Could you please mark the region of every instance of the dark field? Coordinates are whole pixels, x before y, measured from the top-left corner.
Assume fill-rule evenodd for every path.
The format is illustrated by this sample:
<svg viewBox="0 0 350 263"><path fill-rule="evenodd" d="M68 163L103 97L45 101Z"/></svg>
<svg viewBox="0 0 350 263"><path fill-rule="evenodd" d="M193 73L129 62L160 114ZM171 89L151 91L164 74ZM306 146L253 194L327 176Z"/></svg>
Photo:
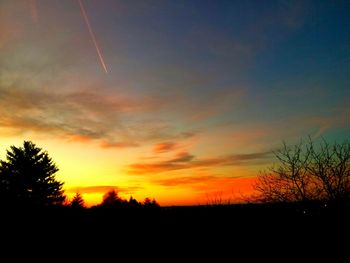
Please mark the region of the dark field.
<svg viewBox="0 0 350 263"><path fill-rule="evenodd" d="M106 209L99 207L87 209L72 209L68 207L61 207L42 210L5 210L1 217L2 224L9 226L4 230L37 232L47 232L54 231L73 232L81 235L85 233L101 235L114 233L123 234L138 233L165 236L169 234L177 235L184 234L188 235L195 234L203 235L207 234L220 235L269 233L274 234L285 233L292 234L296 230L306 229L316 233L321 229L323 233L342 228L345 232L350 226L350 209L346 206L339 207L335 206L290 204L242 204L237 205L197 206L185 206L163 207L151 209Z"/></svg>
<svg viewBox="0 0 350 263"><path fill-rule="evenodd" d="M348 208L312 206L306 207L300 204L278 205L265 205L247 204L243 205L175 207L163 207L152 210L118 210L96 209L73 210L66 207L39 211L7 211L1 215L2 233L1 238L6 241L2 251L7 252L7 248L23 251L12 256L23 256L22 252L31 257L48 259L44 253L50 253L49 259L61 257L79 260L91 260L92 255L108 260L114 257L123 262L120 258L139 259L146 261L159 260L167 262L174 260L179 261L193 259L195 263L200 260L212 262L231 262L238 258L246 260L269 260L273 258L278 261L283 254L283 262L293 258L299 260L305 257L322 256L332 254L333 260L347 254L348 245L350 214Z"/></svg>

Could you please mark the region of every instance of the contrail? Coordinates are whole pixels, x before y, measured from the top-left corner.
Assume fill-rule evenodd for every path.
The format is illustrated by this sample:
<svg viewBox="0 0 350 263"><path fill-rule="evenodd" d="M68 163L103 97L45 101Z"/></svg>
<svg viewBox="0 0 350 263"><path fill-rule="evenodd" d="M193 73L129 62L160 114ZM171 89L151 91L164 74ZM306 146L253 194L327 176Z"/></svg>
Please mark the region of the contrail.
<svg viewBox="0 0 350 263"><path fill-rule="evenodd" d="M82 14L84 18L86 24L88 28L90 35L95 47L97 53L100 60L102 66L106 74L108 73L108 71L104 60L101 52L94 34L91 26L86 12L82 2L81 0L78 0Z"/></svg>

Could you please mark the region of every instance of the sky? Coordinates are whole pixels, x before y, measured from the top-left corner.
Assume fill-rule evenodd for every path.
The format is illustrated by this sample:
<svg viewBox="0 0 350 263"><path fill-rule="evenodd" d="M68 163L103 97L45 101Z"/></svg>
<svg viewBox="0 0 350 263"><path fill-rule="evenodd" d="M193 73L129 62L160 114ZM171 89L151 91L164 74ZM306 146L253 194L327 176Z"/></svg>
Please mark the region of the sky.
<svg viewBox="0 0 350 263"><path fill-rule="evenodd" d="M275 163L272 152L284 141L291 144L309 136L316 140L323 137L330 141L349 139L350 129L350 1L299 1L171 0L0 0L0 157L4 158L9 145L20 146L24 140L30 140L48 152L60 169L56 178L65 182L64 188L69 197L80 191L88 205L99 204L104 193L111 189L116 189L121 197L142 200L146 197L154 198L162 205L182 205L205 204L224 201L237 202L252 194L254 182L258 173Z"/></svg>

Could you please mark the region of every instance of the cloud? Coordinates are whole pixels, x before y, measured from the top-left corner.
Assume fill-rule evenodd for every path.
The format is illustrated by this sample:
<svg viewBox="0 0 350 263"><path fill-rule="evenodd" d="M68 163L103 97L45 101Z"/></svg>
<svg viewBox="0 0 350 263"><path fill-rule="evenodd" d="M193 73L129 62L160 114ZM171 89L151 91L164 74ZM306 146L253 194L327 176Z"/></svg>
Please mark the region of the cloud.
<svg viewBox="0 0 350 263"><path fill-rule="evenodd" d="M264 160L268 159L269 156L270 158L271 152L257 152L259 153L240 154L232 154L227 156L223 158L224 162L228 165L232 165L243 164L260 160Z"/></svg>
<svg viewBox="0 0 350 263"><path fill-rule="evenodd" d="M175 95L160 94L156 96L147 92L143 96L140 92L134 93L128 79L118 78L118 82L108 82L101 78L94 68L97 61L89 43L86 39L85 30L81 30L80 26L83 21L79 14L79 6L45 4L40 6L41 21L46 21L34 26L29 9L27 16L18 14L19 10L25 10L19 1L7 1L0 16L0 31L4 34L0 36L0 100L0 136L22 136L27 134L46 137L52 137L73 142L88 143L93 142L104 148L115 148L136 147L146 142L166 141L192 135L190 131L174 128L175 124L166 117L158 116L158 112L168 107L175 102ZM64 20L61 15L66 8ZM71 30L63 30L69 25ZM153 85L145 83L147 87Z"/></svg>
<svg viewBox="0 0 350 263"><path fill-rule="evenodd" d="M199 159L192 155L186 152L177 154L174 158L164 161L159 162L137 163L132 164L128 166L128 172L131 174L142 174L159 173L178 170L207 167L226 166L249 165L260 164L268 162L272 152L262 152L246 154L234 154L213 158L207 158Z"/></svg>
<svg viewBox="0 0 350 263"><path fill-rule="evenodd" d="M305 113L305 114L288 118L286 122L279 124L279 132L283 132L285 137L291 137L291 135L299 137L303 137L309 135L315 140L322 136L329 134L336 130L349 129L350 117L350 111L348 105L341 105L333 108L329 108L325 113L314 114L316 113ZM276 131L271 131L270 135L271 134L276 133ZM290 123L294 123L296 125L290 125Z"/></svg>
<svg viewBox="0 0 350 263"><path fill-rule="evenodd" d="M331 109L329 110L331 114L324 115L310 116L303 116L303 118L301 118L301 122L305 125L307 125L314 126L318 128L317 134L314 136L316 137L320 136L327 130L332 128L347 127L349 126L350 118L350 110L345 107L341 107L336 109Z"/></svg>
<svg viewBox="0 0 350 263"><path fill-rule="evenodd" d="M111 75L108 82L95 73L96 59L89 42L80 27L82 19L75 14L79 11L78 6L64 13L66 19L62 20L58 11L50 5L41 6L41 21L47 21L34 26L29 9L27 19L20 15L20 20L14 20L8 11L0 24L0 29L6 29L4 37L0 37L1 51L0 60L0 135L17 136L32 135L56 138L78 143L95 143L103 148L117 148L136 147L145 143L168 142L183 140L194 136L198 129L189 125L217 116L231 107L237 95L222 94L220 86L213 91L202 88L217 82L206 72L198 71L197 67L175 63L156 65L142 68L141 73L146 72L145 79L140 79L135 68L123 77L119 76L116 82ZM171 145L159 145L154 151L170 151ZM200 89L201 96L193 95L195 89ZM11 0L11 11L18 10L17 3L14 7ZM70 31L65 30L67 23L72 27ZM125 58L125 64L130 63L129 58ZM140 92L139 85L146 87ZM153 71L153 76L149 74L148 70ZM173 75L170 81L167 74Z"/></svg>
<svg viewBox="0 0 350 263"><path fill-rule="evenodd" d="M124 148L133 147L137 147L140 145L134 142L103 142L99 145L103 148Z"/></svg>
<svg viewBox="0 0 350 263"><path fill-rule="evenodd" d="M187 152L179 152L181 153L176 154L174 158L168 161L168 162L172 163L176 163L189 162L196 156L190 154Z"/></svg>
<svg viewBox="0 0 350 263"><path fill-rule="evenodd" d="M195 132L181 132L179 135L180 138L186 138L184 139L193 137L197 134Z"/></svg>
<svg viewBox="0 0 350 263"><path fill-rule="evenodd" d="M0 127L9 129L14 134L20 135L29 131L42 133L65 137L70 140L84 142L84 141L99 140L103 147L118 147L135 146L136 144L128 135L127 129L123 126L121 114L125 112L135 111L139 106L129 98L102 93L95 92L91 90L67 92L53 92L13 88L9 89L0 87L0 101L1 105L0 110Z"/></svg>
<svg viewBox="0 0 350 263"><path fill-rule="evenodd" d="M114 190L118 192L128 194L133 193L136 191L143 189L143 187L138 186L122 187L110 185L105 185L101 186L94 186L76 187L72 187L66 190L67 193L74 193L78 192L83 194L98 193L105 193L109 191Z"/></svg>
<svg viewBox="0 0 350 263"><path fill-rule="evenodd" d="M172 142L162 142L164 143L159 143L154 145L153 150L154 153L162 153L174 150L176 146L176 143Z"/></svg>
<svg viewBox="0 0 350 263"><path fill-rule="evenodd" d="M158 100L154 98L126 95L101 87L68 91L60 91L20 88L13 85L0 85L0 127L2 135L22 135L32 133L64 139L74 142L96 142L103 148L114 148L137 147L142 143L162 139L184 139L195 135L193 133L174 129L172 125L160 119L149 119L148 114L154 111ZM154 152L160 152L169 151L177 145L171 141L155 145Z"/></svg>

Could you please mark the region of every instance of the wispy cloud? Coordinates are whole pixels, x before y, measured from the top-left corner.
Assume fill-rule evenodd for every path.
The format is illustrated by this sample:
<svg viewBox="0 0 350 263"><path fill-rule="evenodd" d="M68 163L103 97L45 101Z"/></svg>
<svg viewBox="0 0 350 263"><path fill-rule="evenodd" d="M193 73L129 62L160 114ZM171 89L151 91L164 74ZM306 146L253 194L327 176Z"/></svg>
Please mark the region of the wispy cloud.
<svg viewBox="0 0 350 263"><path fill-rule="evenodd" d="M194 159L195 156L190 154L187 152L180 152L176 154L174 158L168 161L170 163L180 163L189 162Z"/></svg>
<svg viewBox="0 0 350 263"><path fill-rule="evenodd" d="M350 112L349 107L346 105L342 106L335 109L331 109L328 114L313 116L304 116L301 121L305 126L308 125L313 126L317 128L317 131L313 136L315 139L324 134L327 130L342 127L347 127L350 122L350 116L349 112Z"/></svg>
<svg viewBox="0 0 350 263"><path fill-rule="evenodd" d="M102 147L118 147L135 146L137 145L128 134L127 128L121 123L122 113L133 111L138 111L140 106L136 106L138 103L122 96L109 95L105 93L99 93L91 90L79 91L75 91L67 93L61 92L49 92L16 88L8 89L0 87L0 101L1 105L0 110L1 115L0 120L0 127L6 128L14 134L23 134L29 131L50 134L56 136L61 136L74 141L84 141L99 140Z"/></svg>
<svg viewBox="0 0 350 263"><path fill-rule="evenodd" d="M271 152L263 152L244 154L234 154L213 158L204 158L200 159L188 153L184 152L185 153L180 153L173 158L164 161L158 162L136 163L129 165L128 170L130 174L141 174L160 173L169 171L186 169L206 167L225 166L247 165L251 165L265 163L269 161L269 157L271 156Z"/></svg>
<svg viewBox="0 0 350 263"><path fill-rule="evenodd" d="M114 148L136 147L142 142L169 138L178 139L193 136L193 133L185 131L175 132L171 125L161 120L149 119L148 114L154 111L154 106L159 104L157 98L141 97L118 94L102 87L98 89L84 89L69 91L55 91L12 87L7 87L3 84L0 88L0 127L3 135L21 135L31 132L57 137L77 142L89 142L96 141L102 148ZM169 151L176 146L176 143L169 142L156 145L154 149L156 152Z"/></svg>
<svg viewBox="0 0 350 263"><path fill-rule="evenodd" d="M136 147L140 145L134 142L109 142L111 143L107 142L103 142L99 145L103 148L121 148Z"/></svg>

